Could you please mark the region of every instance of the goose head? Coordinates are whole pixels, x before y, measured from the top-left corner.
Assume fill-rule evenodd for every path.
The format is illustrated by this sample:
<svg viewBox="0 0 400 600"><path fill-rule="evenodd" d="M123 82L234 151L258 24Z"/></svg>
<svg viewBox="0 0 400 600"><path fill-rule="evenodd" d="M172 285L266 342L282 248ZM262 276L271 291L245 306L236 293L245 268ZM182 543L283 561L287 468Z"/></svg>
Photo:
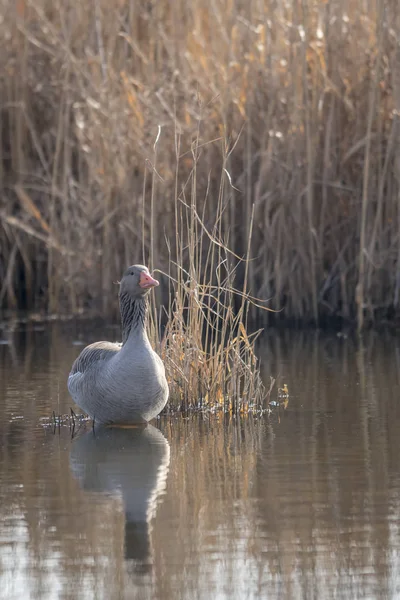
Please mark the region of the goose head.
<svg viewBox="0 0 400 600"><path fill-rule="evenodd" d="M148 293L150 289L159 285L158 281L152 277L147 267L143 265L132 265L124 273L120 283L120 295L128 295L132 300L144 297Z"/></svg>

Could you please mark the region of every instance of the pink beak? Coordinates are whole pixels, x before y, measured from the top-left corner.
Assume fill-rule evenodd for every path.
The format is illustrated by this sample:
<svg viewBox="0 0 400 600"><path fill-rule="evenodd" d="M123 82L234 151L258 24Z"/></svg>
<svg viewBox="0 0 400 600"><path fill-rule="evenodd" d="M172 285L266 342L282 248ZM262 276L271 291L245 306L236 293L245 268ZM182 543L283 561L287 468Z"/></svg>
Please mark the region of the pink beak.
<svg viewBox="0 0 400 600"><path fill-rule="evenodd" d="M139 284L140 287L145 289L155 287L159 285L159 281L155 279L149 274L148 274L143 271L140 273Z"/></svg>

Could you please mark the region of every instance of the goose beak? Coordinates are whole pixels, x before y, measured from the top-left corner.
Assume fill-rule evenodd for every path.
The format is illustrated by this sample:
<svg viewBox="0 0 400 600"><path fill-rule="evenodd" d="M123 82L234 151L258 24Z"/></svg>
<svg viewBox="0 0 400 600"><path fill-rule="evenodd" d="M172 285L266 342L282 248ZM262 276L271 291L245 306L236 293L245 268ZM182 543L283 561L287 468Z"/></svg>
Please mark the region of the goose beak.
<svg viewBox="0 0 400 600"><path fill-rule="evenodd" d="M139 286L144 289L155 287L159 285L159 281L155 279L149 274L148 274L143 271L140 274L139 282Z"/></svg>

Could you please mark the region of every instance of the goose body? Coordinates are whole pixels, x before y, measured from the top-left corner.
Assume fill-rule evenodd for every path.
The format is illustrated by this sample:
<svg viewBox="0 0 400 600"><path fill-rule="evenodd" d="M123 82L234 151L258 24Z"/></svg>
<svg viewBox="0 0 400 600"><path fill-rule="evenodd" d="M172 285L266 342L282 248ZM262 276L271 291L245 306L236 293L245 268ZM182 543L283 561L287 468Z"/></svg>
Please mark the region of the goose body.
<svg viewBox="0 0 400 600"><path fill-rule="evenodd" d="M135 265L128 269L121 280L119 293L122 327L122 344L102 341L87 346L75 360L68 378L68 389L76 404L98 423L129 423L148 422L159 414L166 404L169 392L162 361L152 348L148 339L145 327L147 308L147 292L159 283L151 277L147 268L141 265Z"/></svg>

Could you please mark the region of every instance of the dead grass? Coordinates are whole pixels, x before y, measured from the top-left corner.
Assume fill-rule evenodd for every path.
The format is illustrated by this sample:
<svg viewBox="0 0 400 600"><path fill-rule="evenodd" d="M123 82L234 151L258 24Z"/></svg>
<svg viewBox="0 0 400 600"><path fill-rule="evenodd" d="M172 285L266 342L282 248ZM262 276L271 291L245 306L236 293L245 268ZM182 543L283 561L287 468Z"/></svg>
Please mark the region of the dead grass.
<svg viewBox="0 0 400 600"><path fill-rule="evenodd" d="M168 408L186 410L190 408L219 410L239 414L266 409L271 389L267 392L262 381L254 348L259 331L249 336L247 325L249 308L258 302L248 294L248 273L251 262L250 252L253 226L253 217L250 222L246 254L242 259L229 249L229 234L224 232L223 221L225 211L230 207L226 200L225 185L232 185L226 166L229 156L229 147L223 145L222 151L223 155L219 193L216 200L217 210L213 224L208 228L204 218L209 200L206 196L201 203L198 198L197 165L201 159L200 136L193 142L190 153L193 167L181 190L175 189L175 239L173 245L169 244L169 272L165 273L169 283L169 299L165 313L159 316L157 312L157 302L153 302L152 321L152 333L153 343L162 338L160 352L164 361L169 380L171 400ZM176 133L176 181L178 187L181 149L180 136ZM237 271L243 266L245 275L238 290ZM152 266L154 251L151 243L148 261L145 252L144 261ZM160 134L154 147L154 173L157 169L156 157ZM161 336L159 332L161 322L167 323ZM258 309L270 310L259 304Z"/></svg>
<svg viewBox="0 0 400 600"><path fill-rule="evenodd" d="M116 309L113 282L126 267L144 254L165 273L172 257L183 257L176 279L187 273L185 297L175 301L196 306L195 293L213 306L226 305L226 296L206 286L217 277L230 288L233 278L256 296L271 299L270 306L283 310L279 317L313 322L331 315L358 320L359 325L398 313L400 298L400 161L399 157L400 73L400 11L397 0L273 2L217 0L192 3L179 0L134 4L122 0L111 5L104 0L82 2L39 0L3 0L0 45L0 189L0 306L73 312L90 307L105 313ZM211 258L207 231L225 243L240 257L251 256L253 261L223 263L224 251ZM192 242L197 263L204 261L206 277L194 278L188 254L181 250ZM188 220L192 234L203 238L176 239L177 219ZM208 339L205 347L219 348L219 339ZM248 316L245 310L234 328L240 338L240 323ZM154 141L161 127L156 149L157 173L154 169ZM182 324L173 322L174 335L182 335ZM220 273L210 278L210 268L220 264ZM195 191L197 217L190 203ZM199 311L192 319L210 318ZM252 227L251 247L248 255L248 234ZM195 341L199 357L205 348ZM259 315L258 309L249 308L252 317Z"/></svg>

